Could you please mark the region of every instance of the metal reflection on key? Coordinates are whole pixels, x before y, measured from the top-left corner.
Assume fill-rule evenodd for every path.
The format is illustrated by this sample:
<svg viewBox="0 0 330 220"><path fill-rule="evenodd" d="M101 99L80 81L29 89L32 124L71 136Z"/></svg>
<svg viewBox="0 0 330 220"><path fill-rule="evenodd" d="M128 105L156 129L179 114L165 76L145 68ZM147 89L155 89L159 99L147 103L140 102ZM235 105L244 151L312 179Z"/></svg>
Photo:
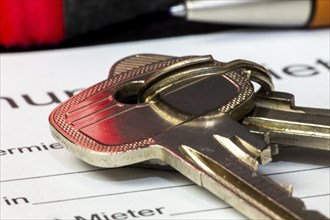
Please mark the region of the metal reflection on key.
<svg viewBox="0 0 330 220"><path fill-rule="evenodd" d="M283 145L288 146L297 146L325 150L330 150L330 109L323 109L300 107L296 107L294 101L294 97L292 94L281 92L270 92L266 94L259 94L256 98L256 106L252 112L245 117L242 123L252 132L263 136L266 142L274 146L273 148Z"/></svg>
<svg viewBox="0 0 330 220"><path fill-rule="evenodd" d="M50 117L52 133L57 140L81 159L96 166L109 167L118 167L152 159L160 159L173 167L199 185L208 189L242 213L251 218L286 219L327 218L317 212L305 210L303 203L299 200L291 197L289 192L266 177L258 175L256 168L258 161L263 164L270 161L270 149L262 138L252 134L235 120L241 119L255 107L255 95L250 79L261 84L261 94L270 92L272 85L270 77L262 66L246 61L235 61L224 64L215 61L209 56L176 58L158 55L136 55L119 61L111 70L109 79L95 85L68 100L53 111Z"/></svg>

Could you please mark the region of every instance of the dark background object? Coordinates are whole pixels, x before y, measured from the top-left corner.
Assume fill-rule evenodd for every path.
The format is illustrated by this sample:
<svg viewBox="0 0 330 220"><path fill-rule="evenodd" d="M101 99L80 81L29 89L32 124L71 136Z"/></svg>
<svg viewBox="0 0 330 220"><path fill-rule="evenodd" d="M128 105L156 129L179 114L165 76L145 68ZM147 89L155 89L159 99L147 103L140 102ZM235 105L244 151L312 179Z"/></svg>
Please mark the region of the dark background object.
<svg viewBox="0 0 330 220"><path fill-rule="evenodd" d="M122 42L178 36L194 34L201 34L232 29L235 27L222 25L193 22L186 21L185 19L172 17L168 11L171 6L180 2L177 0L138 0L125 1L119 0L98 0L86 1L64 0L64 19L66 35L66 39L59 44L50 46L33 46L28 48L16 47L6 48L0 46L0 52L14 52L66 48Z"/></svg>

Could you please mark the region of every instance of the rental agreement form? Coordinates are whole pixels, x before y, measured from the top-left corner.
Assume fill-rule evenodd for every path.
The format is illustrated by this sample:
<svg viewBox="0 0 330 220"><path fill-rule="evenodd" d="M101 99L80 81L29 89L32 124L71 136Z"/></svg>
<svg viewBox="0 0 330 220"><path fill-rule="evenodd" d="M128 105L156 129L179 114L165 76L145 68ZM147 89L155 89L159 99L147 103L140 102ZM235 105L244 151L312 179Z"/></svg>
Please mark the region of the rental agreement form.
<svg viewBox="0 0 330 220"><path fill-rule="evenodd" d="M204 189L194 184L177 171L129 167L111 169L97 168L83 162L67 151L54 140L49 131L48 116L56 106L78 92L106 78L111 65L121 58L138 53L152 53L176 56L211 54L217 60L225 62L236 59L246 59L265 65L272 73L276 90L295 94L296 105L330 109L329 93L330 83L330 29L317 30L271 31L230 32L113 44L79 48L5 54L1 54L1 122L1 157L0 218L5 220L14 219L52 220L59 219L93 220L150 219L241 219L245 218L225 203ZM257 169L277 182L294 185L293 196L301 198L309 209L316 209L330 218L330 163L329 152L305 149L292 146L285 148L281 154L274 157L273 162Z"/></svg>

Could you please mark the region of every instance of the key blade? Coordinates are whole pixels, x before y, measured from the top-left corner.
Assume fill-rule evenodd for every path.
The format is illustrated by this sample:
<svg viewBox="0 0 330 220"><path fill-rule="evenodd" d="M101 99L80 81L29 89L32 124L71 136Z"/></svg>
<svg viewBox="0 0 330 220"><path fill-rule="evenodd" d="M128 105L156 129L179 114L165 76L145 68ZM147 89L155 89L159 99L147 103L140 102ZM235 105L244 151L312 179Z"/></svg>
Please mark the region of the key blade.
<svg viewBox="0 0 330 220"><path fill-rule="evenodd" d="M188 158L201 169L206 173L201 173L201 185L206 188L240 211L252 219L260 218L261 219L328 219L327 217L316 211L310 210L306 210L304 203L300 199L292 197L289 191L285 188L277 184L267 177L255 173L253 169L245 164L240 162L237 158L232 155L227 155L227 160L220 161L216 161L196 150L188 146L181 146L182 151L184 151Z"/></svg>
<svg viewBox="0 0 330 220"><path fill-rule="evenodd" d="M244 119L242 123L253 133L262 134L266 142L270 144L288 145L297 146L320 149L323 150L330 150L330 110L324 109L315 109L311 108L295 107L293 95L287 93L277 92L272 92L265 95L258 95L256 101L257 105L251 114Z"/></svg>
<svg viewBox="0 0 330 220"><path fill-rule="evenodd" d="M257 136L246 136L244 127L237 123L233 123L228 127L230 123L229 118L225 118L210 127L194 127L194 120L181 125L157 137L156 142L167 147L164 148L170 150L169 155L176 155L175 157L169 156L164 157L167 163L199 185L204 187L232 206L237 210L252 219L303 219L307 218L314 219L328 219L318 212L307 210L301 200L291 197L291 193L285 188L276 183L266 176L259 175L249 161L246 161L245 156L241 157L237 156L243 154L235 154L235 150L231 149L235 143L235 134L239 132L239 139L258 145L256 148L262 149L259 140L253 138ZM170 138L176 133L176 140ZM253 154L250 154L250 159L253 160ZM237 144L236 149L242 148ZM226 136L217 135L221 133ZM183 146L178 143L185 143ZM211 134L216 132L216 136ZM185 138L189 136L189 141Z"/></svg>
<svg viewBox="0 0 330 220"><path fill-rule="evenodd" d="M299 199L291 197L291 192L286 188L276 183L269 178L257 173L254 166L261 155L268 155L270 150L265 143L256 136L252 135L249 131L240 124L225 115L214 120L201 116L185 123L181 124L174 128L167 130L155 137L155 142L164 147L163 159L170 165L193 181L197 184L206 188L240 212L252 219L327 219L327 217L318 212L306 210L303 202Z"/></svg>

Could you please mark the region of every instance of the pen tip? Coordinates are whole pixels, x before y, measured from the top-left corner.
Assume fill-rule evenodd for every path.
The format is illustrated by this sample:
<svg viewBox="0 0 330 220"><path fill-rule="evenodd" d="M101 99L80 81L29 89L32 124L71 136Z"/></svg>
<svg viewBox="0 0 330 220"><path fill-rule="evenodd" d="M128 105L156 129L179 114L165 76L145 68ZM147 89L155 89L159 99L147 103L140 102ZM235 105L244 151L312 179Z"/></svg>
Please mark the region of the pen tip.
<svg viewBox="0 0 330 220"><path fill-rule="evenodd" d="M184 5L182 4L178 5L176 5L171 7L169 11L172 16L179 17L185 17L186 15L186 9Z"/></svg>

